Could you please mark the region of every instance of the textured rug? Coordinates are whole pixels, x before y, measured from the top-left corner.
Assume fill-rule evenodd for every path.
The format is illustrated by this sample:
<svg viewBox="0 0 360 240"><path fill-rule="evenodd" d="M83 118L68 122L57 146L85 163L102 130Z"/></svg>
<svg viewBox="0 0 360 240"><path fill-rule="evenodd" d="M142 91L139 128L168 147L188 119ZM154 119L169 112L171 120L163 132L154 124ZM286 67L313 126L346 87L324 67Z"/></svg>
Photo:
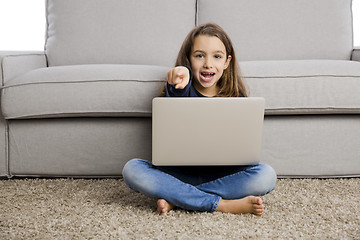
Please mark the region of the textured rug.
<svg viewBox="0 0 360 240"><path fill-rule="evenodd" d="M98 180L70 179L28 179L4 180L0 181L0 239L360 239L360 177L350 179L286 179L278 180L276 188L273 192L263 197L265 212L263 216L259 217L248 214L243 215L191 212L178 209L171 211L167 216L160 216L155 213L156 201L133 192L127 188L121 179L102 179Z"/></svg>

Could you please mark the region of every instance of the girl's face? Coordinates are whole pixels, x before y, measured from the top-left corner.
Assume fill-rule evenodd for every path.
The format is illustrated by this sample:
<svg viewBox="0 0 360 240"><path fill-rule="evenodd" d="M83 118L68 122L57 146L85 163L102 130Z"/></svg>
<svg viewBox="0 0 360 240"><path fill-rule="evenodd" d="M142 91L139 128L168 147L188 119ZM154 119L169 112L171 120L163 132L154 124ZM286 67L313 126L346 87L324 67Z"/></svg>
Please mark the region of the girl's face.
<svg viewBox="0 0 360 240"><path fill-rule="evenodd" d="M195 38L190 57L190 61L192 70L194 75L194 88L202 94L206 96L214 96L218 93L219 89L217 85L218 80L220 79L224 71L228 66L231 60L231 55L227 56L226 50L225 46L221 40L214 36L200 35Z"/></svg>

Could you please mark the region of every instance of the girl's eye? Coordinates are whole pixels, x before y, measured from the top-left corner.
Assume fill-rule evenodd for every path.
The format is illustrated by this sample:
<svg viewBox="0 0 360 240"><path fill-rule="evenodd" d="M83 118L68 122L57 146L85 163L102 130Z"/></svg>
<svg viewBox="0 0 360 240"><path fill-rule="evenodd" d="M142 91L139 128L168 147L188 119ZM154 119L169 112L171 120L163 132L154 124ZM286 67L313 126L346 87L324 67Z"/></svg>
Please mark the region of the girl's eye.
<svg viewBox="0 0 360 240"><path fill-rule="evenodd" d="M222 57L220 55L216 55L214 56L216 59L220 59Z"/></svg>
<svg viewBox="0 0 360 240"><path fill-rule="evenodd" d="M194 57L199 58L203 58L205 56L202 54L198 54Z"/></svg>

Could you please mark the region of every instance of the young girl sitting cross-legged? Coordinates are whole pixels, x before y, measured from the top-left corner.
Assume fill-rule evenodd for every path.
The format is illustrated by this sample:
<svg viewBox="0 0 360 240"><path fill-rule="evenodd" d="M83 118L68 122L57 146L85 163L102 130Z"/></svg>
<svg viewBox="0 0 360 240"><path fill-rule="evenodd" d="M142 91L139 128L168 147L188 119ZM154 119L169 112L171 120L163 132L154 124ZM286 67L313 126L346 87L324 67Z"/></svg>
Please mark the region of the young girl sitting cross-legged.
<svg viewBox="0 0 360 240"><path fill-rule="evenodd" d="M206 166L202 167L184 166L154 166L150 161L139 159L132 159L124 166L123 173L124 180L128 187L147 196L157 199L157 211L161 214L165 214L176 206L183 209L210 212L216 211L230 213L251 213L259 216L263 214L264 208L262 200L259 196L265 195L274 189L277 177L273 168L265 164L259 164L247 166ZM228 36L218 25L209 23L195 27L188 35L183 43L177 58L176 67L171 69L167 74L167 81L165 91L166 97L247 97L247 92L239 74L239 69L232 44Z"/></svg>

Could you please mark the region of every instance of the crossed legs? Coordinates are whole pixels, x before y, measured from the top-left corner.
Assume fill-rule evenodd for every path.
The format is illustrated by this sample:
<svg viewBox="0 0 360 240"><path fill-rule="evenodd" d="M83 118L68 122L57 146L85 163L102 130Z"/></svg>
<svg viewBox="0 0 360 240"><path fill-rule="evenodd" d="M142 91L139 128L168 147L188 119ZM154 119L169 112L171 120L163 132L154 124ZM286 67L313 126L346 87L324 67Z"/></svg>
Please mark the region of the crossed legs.
<svg viewBox="0 0 360 240"><path fill-rule="evenodd" d="M242 167L234 167L230 173L226 172L222 172L219 176L205 176L200 178L195 174L189 174L178 168L162 168L153 166L149 161L138 159L133 159L126 164L123 171L123 175L125 182L131 189L157 199L157 211L162 214L165 214L176 206L184 209L211 212L216 211L234 213L251 213L259 216L263 214L264 208L261 198L256 196L264 195L269 192L274 188L276 180L276 172L269 166L264 164Z"/></svg>

